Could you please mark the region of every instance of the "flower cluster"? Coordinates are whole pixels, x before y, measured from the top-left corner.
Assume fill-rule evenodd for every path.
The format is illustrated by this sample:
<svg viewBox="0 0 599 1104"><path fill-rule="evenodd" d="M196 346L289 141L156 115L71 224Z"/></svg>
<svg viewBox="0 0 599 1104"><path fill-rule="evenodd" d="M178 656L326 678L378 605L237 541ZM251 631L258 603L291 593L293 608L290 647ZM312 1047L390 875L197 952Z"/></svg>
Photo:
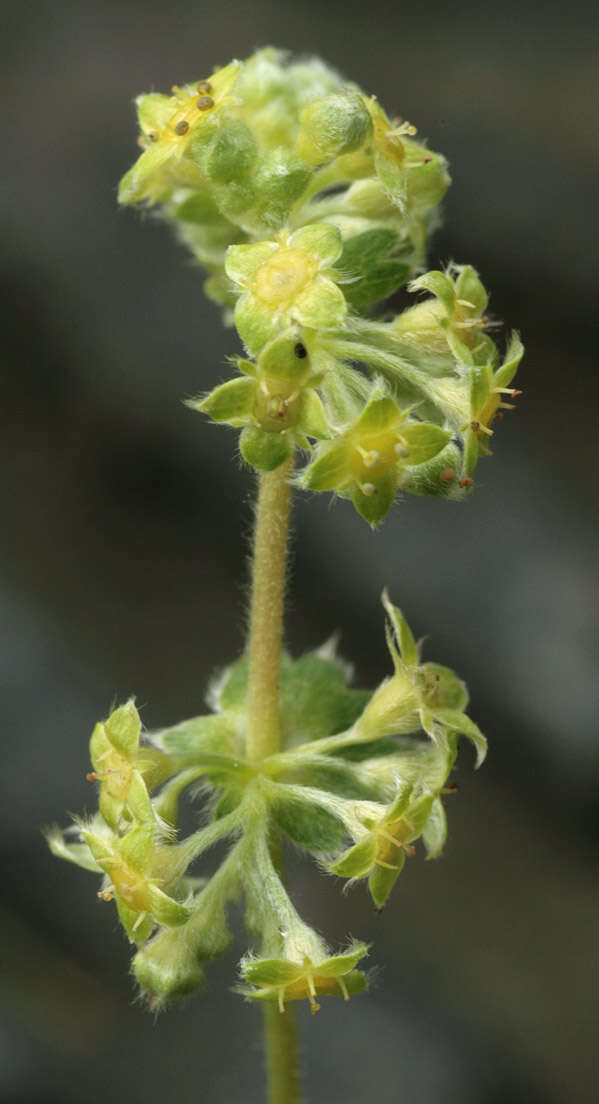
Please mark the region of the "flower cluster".
<svg viewBox="0 0 599 1104"><path fill-rule="evenodd" d="M473 267L452 264L444 271L425 271L425 251L449 179L444 158L416 140L412 124L390 119L378 101L315 59L296 61L270 48L163 95L154 92L137 98L141 154L120 184L121 203L155 205L207 271L206 291L235 326L245 351L232 358L237 373L187 405L239 430L242 458L261 473L304 455L292 478L304 491L331 492L349 500L372 527L382 521L400 492L457 499L468 495L479 456L488 453L493 423L518 393L511 385L523 352L518 336L511 337L503 360L489 332L488 295ZM98 814L47 834L53 853L101 876L100 899L113 902L134 950L133 973L152 1007L192 993L204 983L204 965L230 946L228 909L241 905L251 946L241 959L239 989L248 999L274 1002L283 1014L287 1002L305 998L316 1012L318 995L349 997L368 984L359 964L368 948L354 941L336 955L294 908L273 858L273 840L282 837L311 856L327 874L353 882L365 880L375 906L381 909L420 839L429 858L440 856L447 835L444 805L461 735L473 742L478 767L486 754L486 739L467 712L468 690L453 670L422 660L410 627L385 594L387 639L394 671L372 693L349 687L349 672L330 644L296 660L282 654L278 703L280 751L260 757L250 731L248 657L239 658L209 689L209 712L153 734L144 733L133 701L113 711L92 733L90 781L98 785ZM179 838L180 804L189 788L204 799L198 830ZM422 298L399 314L376 320L373 309L403 287ZM209 875L194 865L216 843L229 845L219 866Z"/></svg>
<svg viewBox="0 0 599 1104"><path fill-rule="evenodd" d="M512 338L503 364L488 330L487 294L473 267L452 265L446 272L424 272L427 239L438 223L438 206L450 182L445 159L416 140L414 125L390 119L378 101L315 59L296 62L280 51L266 49L217 71L208 78L175 88L171 96L152 93L137 98L142 154L120 184L120 202L156 204L209 274L205 291L226 309L251 360L236 358L243 380L231 380L189 404L217 420L242 428L241 456L257 470L272 470L299 448L307 459L295 482L306 490L332 492L349 499L371 526L381 522L400 491L456 499L469 495L479 455L488 453L493 421L516 393L510 386L523 350L517 337ZM292 359L282 375L265 375L271 343L293 331L295 344L309 359L310 371L295 371ZM403 286L429 297L383 322L372 319L372 309Z"/></svg>
<svg viewBox="0 0 599 1104"><path fill-rule="evenodd" d="M475 742L480 763L487 743L465 711L468 698L464 684L447 668L423 662L404 617L384 596L394 673L372 693L348 687L348 670L329 644L296 660L282 655L280 710L285 737L284 750L259 762L249 760L246 745L248 709L248 662L243 656L209 689L211 712L153 734L142 733L138 712L132 700L112 712L92 733L89 750L95 770L87 777L98 785L99 813L63 832L53 827L47 835L53 853L101 876L98 898L116 903L119 919L135 948L134 974L152 1007L193 992L204 983L204 964L223 952L231 942L226 910L243 898L246 925L256 944L241 960L241 992L251 999L274 1001L283 1012L287 1001L305 998L316 1012L317 996L336 995L346 999L365 988L367 977L356 967L368 948L359 941L333 955L322 938L298 915L273 863L269 841L274 828L331 874L351 881L365 879L376 907L381 908L420 837L430 858L441 854L446 834L443 799L462 733ZM185 838L178 839L179 806L186 791L199 782L205 800L202 826ZM211 846L228 839L230 850L211 877L199 877L193 866Z"/></svg>

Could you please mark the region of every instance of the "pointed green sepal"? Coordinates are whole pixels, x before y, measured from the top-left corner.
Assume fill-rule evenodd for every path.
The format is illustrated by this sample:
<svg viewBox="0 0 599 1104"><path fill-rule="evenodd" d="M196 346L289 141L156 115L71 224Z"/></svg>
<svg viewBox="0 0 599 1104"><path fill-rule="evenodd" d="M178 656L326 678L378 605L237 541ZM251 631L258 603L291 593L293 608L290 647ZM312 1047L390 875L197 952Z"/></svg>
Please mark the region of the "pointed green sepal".
<svg viewBox="0 0 599 1104"><path fill-rule="evenodd" d="M230 380L219 386L203 399L188 401L186 405L197 411L208 414L215 422L225 422L235 427L239 427L247 423L252 413L256 387L256 381L248 376L242 376L241 378Z"/></svg>

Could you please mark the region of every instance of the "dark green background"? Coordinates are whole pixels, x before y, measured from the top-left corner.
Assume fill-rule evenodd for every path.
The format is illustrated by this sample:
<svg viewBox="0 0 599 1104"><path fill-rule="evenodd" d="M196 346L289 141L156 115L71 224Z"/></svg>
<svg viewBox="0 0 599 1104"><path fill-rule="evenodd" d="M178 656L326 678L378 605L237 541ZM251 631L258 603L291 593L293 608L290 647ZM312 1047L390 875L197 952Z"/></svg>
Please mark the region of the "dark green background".
<svg viewBox="0 0 599 1104"><path fill-rule="evenodd" d="M86 782L88 734L113 701L134 693L151 728L199 712L208 675L242 647L252 478L234 459L235 437L184 409L181 400L226 378L225 356L239 347L202 294L200 274L159 223L116 208L116 181L136 156L133 95L206 75L212 67L270 42L320 54L418 127L451 161L454 183L445 205L445 226L431 245L431 267L452 259L475 264L492 293L491 312L521 330L528 350L519 381L526 394L496 434L495 457L480 464L477 492L466 505L406 498L374 536L345 503L301 499L295 511L295 560L286 639L295 652L319 643L337 627L361 685L372 685L388 671L379 594L385 584L427 642L427 657L455 666L471 685L473 715L490 737L490 760L476 777L467 746L459 763L460 794L450 800L450 841L442 863L410 862L383 917L375 917L361 887L344 896L305 862L293 863L292 889L299 908L337 946L349 933L372 941L376 980L370 996L326 1003L316 1020L300 1010L309 1099L320 1104L488 1104L586 1102L594 1097L597 997L597 592L596 561L597 473L596 292L599 267L596 226L597 9L573 4L386 4L378 0L246 4L153 2L3 4L4 49L3 152L8 155L3 293L1 647L3 744L0 846L2 850L0 1098L13 1102L254 1102L263 1093L257 1010L230 993L235 956L211 968L207 993L155 1023L132 1000L127 948L110 908L95 900L95 880L47 855L39 828L93 804Z"/></svg>

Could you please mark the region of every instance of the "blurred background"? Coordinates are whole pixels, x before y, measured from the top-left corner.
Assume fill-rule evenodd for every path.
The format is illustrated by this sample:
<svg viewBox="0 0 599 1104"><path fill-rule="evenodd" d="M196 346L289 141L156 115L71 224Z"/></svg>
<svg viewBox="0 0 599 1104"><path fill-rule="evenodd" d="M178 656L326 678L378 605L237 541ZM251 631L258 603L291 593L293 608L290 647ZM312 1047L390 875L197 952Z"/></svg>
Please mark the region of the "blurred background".
<svg viewBox="0 0 599 1104"><path fill-rule="evenodd" d="M116 207L116 182L135 157L134 94L205 76L212 68L269 43L317 53L411 121L450 162L454 182L445 204L445 224L431 244L431 268L451 259L474 264L492 293L492 314L521 331L528 351L517 382L525 394L495 435L495 458L480 462L476 494L464 505L408 497L373 535L346 503L299 499L295 511L295 555L287 627L287 645L297 654L339 629L359 685L374 685L388 670L379 595L385 583L419 635L428 634L426 657L454 666L472 688L472 713L490 739L489 761L474 777L469 746L461 754L446 854L440 863L411 862L383 916L375 916L361 888L344 897L304 861L293 861L290 883L299 908L337 946L350 933L372 941L376 981L371 995L300 1016L308 1098L319 1104L408 1101L412 1104L576 1104L594 1097L597 1010L598 658L596 543L596 323L597 55L599 10L559 2L390 4L381 0L198 3L119 0L38 3L3 6L5 99L3 146L9 155L4 197L1 563L0 567L2 719L0 965L0 1098L9 1102L158 1102L174 1091L180 1104L261 1101L263 1087L257 1010L231 994L236 952L210 968L207 992L154 1022L133 1000L128 947L91 876L49 857L40 828L93 804L87 782L89 732L114 702L134 693L150 728L201 712L207 679L242 648L252 478L234 457L235 437L184 409L181 400L226 378L224 358L239 347L201 291L201 275L158 222Z"/></svg>

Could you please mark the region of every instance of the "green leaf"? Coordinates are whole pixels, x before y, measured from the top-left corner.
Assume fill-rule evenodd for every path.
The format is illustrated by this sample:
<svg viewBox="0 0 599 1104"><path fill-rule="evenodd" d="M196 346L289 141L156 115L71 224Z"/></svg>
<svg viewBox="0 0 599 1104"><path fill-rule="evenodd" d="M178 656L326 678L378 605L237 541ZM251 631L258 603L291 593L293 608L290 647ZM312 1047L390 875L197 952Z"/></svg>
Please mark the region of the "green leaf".
<svg viewBox="0 0 599 1104"><path fill-rule="evenodd" d="M357 311L361 311L372 304L378 303L394 294L409 278L412 272L412 266L402 261L396 260L380 261L375 274L363 277L351 283L344 284L344 295L349 305Z"/></svg>
<svg viewBox="0 0 599 1104"><path fill-rule="evenodd" d="M249 669L247 656L243 655L225 670L218 691L218 706L224 713L231 712L242 716L246 710L246 703Z"/></svg>
<svg viewBox="0 0 599 1104"><path fill-rule="evenodd" d="M276 469L290 457L293 451L293 443L289 436L275 433L268 433L256 427L247 426L243 429L240 439L240 451L246 462L260 471L270 471Z"/></svg>
<svg viewBox="0 0 599 1104"><path fill-rule="evenodd" d="M313 651L294 661L287 660L282 666L280 700L281 721L286 745L318 739L343 731L351 726L360 714L371 693L347 688L346 676L342 668L335 660L324 658Z"/></svg>
<svg viewBox="0 0 599 1104"><path fill-rule="evenodd" d="M304 802L294 798L287 800L279 797L271 806L272 814L275 821L294 843L312 852L323 853L334 851L340 847L346 835L346 831L342 822L330 812L315 804Z"/></svg>
<svg viewBox="0 0 599 1104"><path fill-rule="evenodd" d="M154 739L169 753L180 756L197 758L203 756L208 756L208 761L213 759L216 752L219 759L233 753L237 736L237 730L232 718L220 714L208 715L190 719L156 733Z"/></svg>

